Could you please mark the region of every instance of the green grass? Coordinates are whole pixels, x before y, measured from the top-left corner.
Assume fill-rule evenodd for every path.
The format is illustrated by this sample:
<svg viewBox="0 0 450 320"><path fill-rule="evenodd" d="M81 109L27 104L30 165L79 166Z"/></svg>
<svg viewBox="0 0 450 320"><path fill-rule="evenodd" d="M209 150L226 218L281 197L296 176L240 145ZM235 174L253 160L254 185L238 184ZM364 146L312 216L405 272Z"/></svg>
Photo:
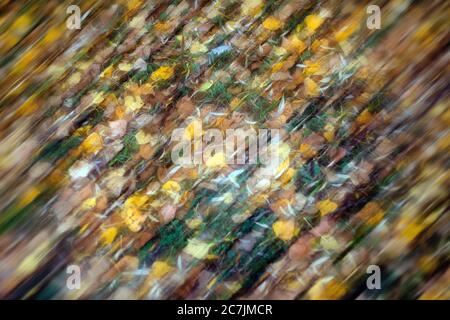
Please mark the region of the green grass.
<svg viewBox="0 0 450 320"><path fill-rule="evenodd" d="M122 150L110 161L108 165L111 167L114 166L121 165L128 161L132 156L135 153L139 150L139 145L135 137L135 133L134 132L127 134L124 138L124 146Z"/></svg>

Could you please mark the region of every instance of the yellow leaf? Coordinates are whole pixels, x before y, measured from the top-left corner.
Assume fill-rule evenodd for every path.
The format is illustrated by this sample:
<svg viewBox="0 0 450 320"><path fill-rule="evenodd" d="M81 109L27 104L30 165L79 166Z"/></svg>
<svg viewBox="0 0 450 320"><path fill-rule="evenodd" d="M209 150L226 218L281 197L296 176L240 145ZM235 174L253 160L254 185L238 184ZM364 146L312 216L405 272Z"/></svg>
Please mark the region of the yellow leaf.
<svg viewBox="0 0 450 320"><path fill-rule="evenodd" d="M335 128L330 124L326 124L324 130L325 128L325 133L324 131L323 135L328 142L331 142L334 138L335 132Z"/></svg>
<svg viewBox="0 0 450 320"><path fill-rule="evenodd" d="M357 117L356 121L359 125L363 125L367 124L372 121L373 117L371 113L366 109Z"/></svg>
<svg viewBox="0 0 450 320"><path fill-rule="evenodd" d="M275 47L273 50L274 54L279 57L285 55L289 54L288 53L288 52L285 48L281 47Z"/></svg>
<svg viewBox="0 0 450 320"><path fill-rule="evenodd" d="M321 201L317 204L317 207L320 212L321 216L324 216L336 210L338 206L336 203L328 199Z"/></svg>
<svg viewBox="0 0 450 320"><path fill-rule="evenodd" d="M202 223L202 220L197 218L193 218L195 219L191 219L186 222L187 226L191 229L195 229L199 227Z"/></svg>
<svg viewBox="0 0 450 320"><path fill-rule="evenodd" d="M325 131L323 134L323 135L328 142L332 142L332 141L334 138L334 131Z"/></svg>
<svg viewBox="0 0 450 320"><path fill-rule="evenodd" d="M290 240L297 234L299 230L295 227L295 222L291 220L278 220L278 221L274 223L272 227L274 232L277 237L285 241L289 241Z"/></svg>
<svg viewBox="0 0 450 320"><path fill-rule="evenodd" d="M125 208L130 207L141 207L149 200L149 196L145 195L138 194L131 196L124 202L124 206Z"/></svg>
<svg viewBox="0 0 450 320"><path fill-rule="evenodd" d="M78 235L82 235L88 228L90 225L91 224L87 223L83 225L82 225L78 232Z"/></svg>
<svg viewBox="0 0 450 320"><path fill-rule="evenodd" d="M320 93L319 87L312 79L308 78L306 78L304 82L305 84L305 93L307 96L311 96L314 97L319 95Z"/></svg>
<svg viewBox="0 0 450 320"><path fill-rule="evenodd" d="M263 27L271 31L274 31L280 29L282 25L280 20L276 19L276 18L271 16L271 17L266 18L263 23Z"/></svg>
<svg viewBox="0 0 450 320"><path fill-rule="evenodd" d="M48 252L50 245L50 239L44 239L38 246L33 248L33 250L20 261L20 264L16 265L15 271L18 275L22 274L26 274L35 271L38 266L42 264L44 258Z"/></svg>
<svg viewBox="0 0 450 320"><path fill-rule="evenodd" d="M98 152L103 146L103 141L101 137L98 133L94 132L93 132L84 140L81 146L81 149L85 152L89 154L94 154Z"/></svg>
<svg viewBox="0 0 450 320"><path fill-rule="evenodd" d="M172 271L174 269L170 265L163 261L155 261L152 266L151 272L151 276L152 276L157 279L159 279L166 275L168 273Z"/></svg>
<svg viewBox="0 0 450 320"><path fill-rule="evenodd" d="M268 199L268 196L265 194L258 194L253 197L252 198L252 202L256 204L257 205L265 205Z"/></svg>
<svg viewBox="0 0 450 320"><path fill-rule="evenodd" d="M123 217L125 223L132 232L139 232L142 227L143 222L145 221L145 217L138 208L133 206L130 206L125 208L122 212L122 219Z"/></svg>
<svg viewBox="0 0 450 320"><path fill-rule="evenodd" d="M316 155L317 151L313 149L311 145L307 143L302 143L299 150L303 157L307 159L314 157Z"/></svg>
<svg viewBox="0 0 450 320"><path fill-rule="evenodd" d="M284 172L280 178L280 183L283 185L289 183L292 179L295 173L295 170L292 168L288 168L285 173Z"/></svg>
<svg viewBox="0 0 450 320"><path fill-rule="evenodd" d="M276 170L276 175L281 174L288 168L290 163L290 159L288 158L286 158L278 167Z"/></svg>
<svg viewBox="0 0 450 320"><path fill-rule="evenodd" d="M342 42L349 38L357 29L357 25L356 23L352 23L352 24L346 26L340 29L335 35L335 40L338 42Z"/></svg>
<svg viewBox="0 0 450 320"><path fill-rule="evenodd" d="M125 107L123 106L118 106L115 110L114 114L117 119L123 119L125 115Z"/></svg>
<svg viewBox="0 0 450 320"><path fill-rule="evenodd" d="M204 53L208 52L208 49L206 45L202 44L197 41L196 41L191 45L190 49L191 53L196 54Z"/></svg>
<svg viewBox="0 0 450 320"><path fill-rule="evenodd" d="M291 150L289 144L285 143L280 143L282 144L278 144L278 146L275 151L278 156L283 159L286 159L289 155Z"/></svg>
<svg viewBox="0 0 450 320"><path fill-rule="evenodd" d="M279 63L275 63L272 67L271 72L273 73L277 72L282 69L283 65L283 62L277 62Z"/></svg>
<svg viewBox="0 0 450 320"><path fill-rule="evenodd" d="M38 105L35 101L35 96L33 95L24 102L17 110L17 114L23 116L29 115L38 109Z"/></svg>
<svg viewBox="0 0 450 320"><path fill-rule="evenodd" d="M408 242L412 242L423 230L425 226L415 221L412 221L405 227L401 230L400 235L402 238Z"/></svg>
<svg viewBox="0 0 450 320"><path fill-rule="evenodd" d="M44 37L42 41L46 44L48 43L52 43L59 39L61 36L64 29L60 27L56 26L50 28Z"/></svg>
<svg viewBox="0 0 450 320"><path fill-rule="evenodd" d="M162 190L166 192L173 193L178 193L181 189L180 184L179 186L178 182L172 180L168 180L162 187Z"/></svg>
<svg viewBox="0 0 450 320"><path fill-rule="evenodd" d="M334 251L338 250L340 247L339 243L337 241L334 237L326 235L320 237L320 244L325 250Z"/></svg>
<svg viewBox="0 0 450 320"><path fill-rule="evenodd" d="M230 107L232 111L236 110L240 105L242 101L240 101L242 100L236 97L234 97L230 103Z"/></svg>
<svg viewBox="0 0 450 320"><path fill-rule="evenodd" d="M102 92L95 92L92 102L94 104L100 104L104 99L104 93Z"/></svg>
<svg viewBox="0 0 450 320"><path fill-rule="evenodd" d="M118 69L122 71L127 72L131 70L132 68L132 64L128 63L121 63L118 65Z"/></svg>
<svg viewBox="0 0 450 320"><path fill-rule="evenodd" d="M92 125L85 125L87 126L83 126L77 129L74 133L75 136L83 136L87 134L92 127Z"/></svg>
<svg viewBox="0 0 450 320"><path fill-rule="evenodd" d="M298 36L294 34L294 35L289 38L287 48L285 48L289 51L294 52L298 54L302 53L306 48L307 47L305 43L301 40L300 40Z"/></svg>
<svg viewBox="0 0 450 320"><path fill-rule="evenodd" d="M324 19L318 15L317 15L311 14L313 15L308 15L305 19L305 23L309 34L311 34L317 29L321 26L324 21Z"/></svg>
<svg viewBox="0 0 450 320"><path fill-rule="evenodd" d="M75 85L79 83L81 79L81 74L78 72L74 73L73 73L68 80L69 85Z"/></svg>
<svg viewBox="0 0 450 320"><path fill-rule="evenodd" d="M339 282L335 278L331 279L320 279L309 289L308 294L309 298L313 300L335 300L340 298L345 295L348 289L344 283Z"/></svg>
<svg viewBox="0 0 450 320"><path fill-rule="evenodd" d="M215 260L219 258L217 255L212 254L208 254L206 257L207 260Z"/></svg>
<svg viewBox="0 0 450 320"><path fill-rule="evenodd" d="M222 200L225 204L230 204L232 203L234 198L233 197L232 193L231 192L227 192L223 195Z"/></svg>
<svg viewBox="0 0 450 320"><path fill-rule="evenodd" d="M223 167L226 163L226 158L224 153L222 152L218 152L211 157L207 159L205 164L208 168L212 168Z"/></svg>
<svg viewBox="0 0 450 320"><path fill-rule="evenodd" d="M261 12L264 6L264 4L263 0L244 0L242 4L241 5L241 11L242 15L246 15L255 16Z"/></svg>
<svg viewBox="0 0 450 320"><path fill-rule="evenodd" d="M39 195L41 191L36 187L33 186L28 190L23 195L20 200L19 205L19 207L24 207L30 203Z"/></svg>
<svg viewBox="0 0 450 320"><path fill-rule="evenodd" d="M182 251L200 260L204 258L208 253L210 248L213 244L211 243L207 243L197 239L190 239L187 246Z"/></svg>
<svg viewBox="0 0 450 320"><path fill-rule="evenodd" d="M170 24L166 22L163 22L159 21L154 25L154 29L158 32L160 33L164 33L170 30Z"/></svg>
<svg viewBox="0 0 450 320"><path fill-rule="evenodd" d="M314 51L316 51L322 47L328 47L329 45L329 43L327 39L316 39L311 45L311 49Z"/></svg>
<svg viewBox="0 0 450 320"><path fill-rule="evenodd" d="M106 245L111 244L114 240L117 234L117 228L113 227L111 227L103 231L103 232L100 237L104 244Z"/></svg>
<svg viewBox="0 0 450 320"><path fill-rule="evenodd" d="M200 86L199 91L202 92L206 91L212 86L214 82L211 80L208 81L204 83Z"/></svg>
<svg viewBox="0 0 450 320"><path fill-rule="evenodd" d="M84 210L89 210L93 209L96 205L96 199L95 197L91 197L83 201L83 203L81 205L81 209Z"/></svg>
<svg viewBox="0 0 450 320"><path fill-rule="evenodd" d="M173 67L169 66L162 66L160 67L152 73L151 78L151 80L155 81L166 80L167 80L173 77L174 71Z"/></svg>
<svg viewBox="0 0 450 320"><path fill-rule="evenodd" d="M384 212L381 210L379 210L372 216L367 220L367 224L370 226L376 226L384 217Z"/></svg>
<svg viewBox="0 0 450 320"><path fill-rule="evenodd" d="M34 47L25 52L21 57L15 64L15 69L12 71L19 73L29 68L29 66L33 64L36 60L36 58L39 54L37 47Z"/></svg>
<svg viewBox="0 0 450 320"><path fill-rule="evenodd" d="M10 28L10 30L14 32L18 32L22 33L27 31L27 30L31 25L34 20L29 14L24 14L17 18L16 18Z"/></svg>
<svg viewBox="0 0 450 320"><path fill-rule="evenodd" d="M76 64L76 67L78 70L85 71L92 65L92 61L81 61Z"/></svg>
<svg viewBox="0 0 450 320"><path fill-rule="evenodd" d="M128 10L131 10L129 11L136 9L142 4L143 0L127 0L126 3Z"/></svg>
<svg viewBox="0 0 450 320"><path fill-rule="evenodd" d="M197 134L198 134L202 133L200 132L202 125L200 121L198 120L193 120L186 128L183 135L184 139L189 140L193 139L195 136L196 130L198 130Z"/></svg>
<svg viewBox="0 0 450 320"><path fill-rule="evenodd" d="M315 63L310 60L308 60L303 63L307 66L306 67L304 70L304 74L308 76L311 75L315 75L313 74L319 73L320 69L320 65L319 63Z"/></svg>
<svg viewBox="0 0 450 320"><path fill-rule="evenodd" d="M153 85L150 83L146 83L142 85L139 88L138 92L141 94L145 95L150 94L154 94L154 92Z"/></svg>
<svg viewBox="0 0 450 320"><path fill-rule="evenodd" d="M414 33L414 38L418 39L419 40L424 40L428 37L430 36L430 32L432 28L432 23L428 22L424 22L421 26L417 28L417 29Z"/></svg>
<svg viewBox="0 0 450 320"><path fill-rule="evenodd" d="M100 78L110 78L112 76L114 69L112 65L109 66L105 69L104 69L100 75Z"/></svg>
<svg viewBox="0 0 450 320"><path fill-rule="evenodd" d="M135 96L126 96L125 99L124 103L127 112L133 112L142 108L143 104L141 97L139 96L133 97Z"/></svg>
<svg viewBox="0 0 450 320"><path fill-rule="evenodd" d="M146 134L143 130L139 130L135 136L137 143L141 145L144 144L148 144L151 140L151 136L150 134Z"/></svg>
<svg viewBox="0 0 450 320"><path fill-rule="evenodd" d="M438 260L434 257L431 255L425 255L420 258L418 262L420 269L427 273L431 272L436 269L436 268L438 265Z"/></svg>

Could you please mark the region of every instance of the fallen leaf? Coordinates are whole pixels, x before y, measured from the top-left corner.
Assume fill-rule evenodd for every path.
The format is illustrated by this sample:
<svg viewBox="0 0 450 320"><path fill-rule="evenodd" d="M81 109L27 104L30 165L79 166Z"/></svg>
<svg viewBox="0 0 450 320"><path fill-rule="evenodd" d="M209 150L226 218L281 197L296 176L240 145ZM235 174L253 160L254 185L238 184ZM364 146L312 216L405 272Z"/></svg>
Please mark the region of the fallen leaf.
<svg viewBox="0 0 450 320"><path fill-rule="evenodd" d="M164 276L173 270L173 267L168 264L167 262L163 261L155 261L152 266L152 267L150 275L155 278L158 279L162 278Z"/></svg>
<svg viewBox="0 0 450 320"><path fill-rule="evenodd" d="M99 134L95 132L93 132L84 140L81 146L81 149L88 154L94 154L101 150L103 146L103 140Z"/></svg>
<svg viewBox="0 0 450 320"><path fill-rule="evenodd" d="M197 239L190 239L187 246L182 251L200 260L204 258L208 253L213 244L211 243L207 243Z"/></svg>
<svg viewBox="0 0 450 320"><path fill-rule="evenodd" d="M136 134L135 136L136 140L139 145L146 144L148 144L151 140L151 135L146 133L142 130L139 130Z"/></svg>
<svg viewBox="0 0 450 320"><path fill-rule="evenodd" d="M298 234L298 230L295 225L295 222L291 220L278 220L273 224L272 228L276 236L281 239L285 241L289 241L290 240L297 234Z"/></svg>
<svg viewBox="0 0 450 320"><path fill-rule="evenodd" d="M143 104L142 100L140 96L125 96L125 100L124 103L127 112L133 112L142 108Z"/></svg>
<svg viewBox="0 0 450 320"><path fill-rule="evenodd" d="M275 31L281 28L282 24L280 20L276 19L276 18L271 16L271 17L266 18L263 23L263 27L271 31Z"/></svg>
<svg viewBox="0 0 450 320"><path fill-rule="evenodd" d="M336 210L338 206L336 203L328 199L321 201L317 204L318 211L319 210L322 217Z"/></svg>
<svg viewBox="0 0 450 320"><path fill-rule="evenodd" d="M174 73L174 68L170 66L161 66L151 74L151 80L156 81L166 80L171 79Z"/></svg>
<svg viewBox="0 0 450 320"><path fill-rule="evenodd" d="M115 227L111 227L103 231L103 232L100 237L102 241L105 245L107 245L111 244L114 240L117 234L117 228Z"/></svg>
<svg viewBox="0 0 450 320"><path fill-rule="evenodd" d="M324 21L324 19L318 15L312 14L313 15L308 15L305 19L305 23L309 34L311 34L317 29L321 26Z"/></svg>
<svg viewBox="0 0 450 320"><path fill-rule="evenodd" d="M316 82L309 78L307 78L304 80L305 88L305 95L313 97L318 96L320 93L319 87L316 83Z"/></svg>

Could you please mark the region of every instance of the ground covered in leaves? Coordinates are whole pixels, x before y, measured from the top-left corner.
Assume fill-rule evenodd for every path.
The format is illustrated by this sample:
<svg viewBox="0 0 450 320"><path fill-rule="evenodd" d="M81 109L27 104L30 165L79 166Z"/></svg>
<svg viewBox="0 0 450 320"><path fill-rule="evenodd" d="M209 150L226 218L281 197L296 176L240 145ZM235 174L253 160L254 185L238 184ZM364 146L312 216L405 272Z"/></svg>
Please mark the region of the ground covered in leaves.
<svg viewBox="0 0 450 320"><path fill-rule="evenodd" d="M309 1L305 0L83 1L0 1L0 298L84 299L449 299L449 187L450 114L448 94L450 7L447 1ZM218 155L199 165L181 166L171 162L172 132L181 127L189 139L194 125L200 124L203 129L276 128L282 133L276 151L283 161L276 167L258 164L232 165ZM68 30L66 8L73 3L79 5L83 17L80 30ZM366 283L368 266L377 265L382 271L381 290L368 290ZM381 29L368 29L366 7L372 3L381 7ZM81 288L71 291L66 284L70 264L81 269Z"/></svg>

